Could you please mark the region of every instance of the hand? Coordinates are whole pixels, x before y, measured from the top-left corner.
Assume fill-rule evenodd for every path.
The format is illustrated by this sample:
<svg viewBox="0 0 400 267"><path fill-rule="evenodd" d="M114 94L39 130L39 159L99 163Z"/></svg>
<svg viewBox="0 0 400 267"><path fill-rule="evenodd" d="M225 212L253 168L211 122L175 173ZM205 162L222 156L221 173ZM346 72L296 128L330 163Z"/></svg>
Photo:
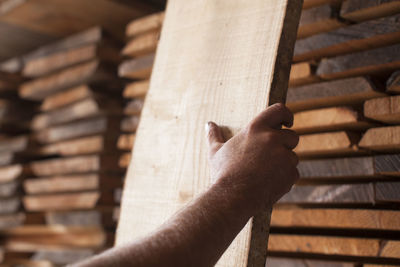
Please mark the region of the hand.
<svg viewBox="0 0 400 267"><path fill-rule="evenodd" d="M299 174L297 169L298 157L292 150L298 145L299 137L295 132L287 129L281 129L282 124L290 128L293 123L293 114L282 104L276 104L269 107L252 120L248 126L226 142L219 126L212 122L207 123L208 131L207 135L209 146L209 160L212 178L216 179L216 183L222 183L226 189L233 201L248 203L244 208L253 214L272 205L291 189L292 185L298 180Z"/></svg>

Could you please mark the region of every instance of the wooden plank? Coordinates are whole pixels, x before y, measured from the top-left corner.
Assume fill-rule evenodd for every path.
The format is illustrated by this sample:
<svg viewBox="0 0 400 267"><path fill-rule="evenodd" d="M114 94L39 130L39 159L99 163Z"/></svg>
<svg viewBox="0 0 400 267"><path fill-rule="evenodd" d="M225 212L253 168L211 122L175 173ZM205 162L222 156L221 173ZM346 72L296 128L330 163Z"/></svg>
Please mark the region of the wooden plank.
<svg viewBox="0 0 400 267"><path fill-rule="evenodd" d="M27 211L35 212L42 211L57 211L78 210L94 209L97 205L104 204L108 205L113 203L113 197L107 193L95 191L90 191L86 192L67 193L59 194L33 195L26 195L23 199L24 206Z"/></svg>
<svg viewBox="0 0 400 267"><path fill-rule="evenodd" d="M381 92L368 78L360 77L346 79L326 82L293 88L289 88L287 98L287 106L294 112L304 110L311 109L344 105L357 105L361 104L366 100L379 97L386 96L383 92Z"/></svg>
<svg viewBox="0 0 400 267"><path fill-rule="evenodd" d="M38 154L45 155L53 155L68 156L89 154L107 152L115 151L115 147L117 142L116 138L112 137L108 138L102 135L91 136L64 141L63 141L43 146L38 150Z"/></svg>
<svg viewBox="0 0 400 267"><path fill-rule="evenodd" d="M396 154L390 154L386 155L379 155L371 157L356 157L327 159L307 160L303 160L299 163L298 168L300 175L303 179L311 178L316 179L336 179L340 178L345 179L368 178L392 175L396 176L400 175L400 155Z"/></svg>
<svg viewBox="0 0 400 267"><path fill-rule="evenodd" d="M20 96L25 99L36 100L42 100L48 96L66 89L85 83L100 84L112 81L116 77L111 72L97 61L91 61L89 62L80 64L41 78L36 79L25 83L20 87L19 92Z"/></svg>
<svg viewBox="0 0 400 267"><path fill-rule="evenodd" d="M0 197L7 198L7 197L11 197L18 194L19 184L20 184L19 181L11 181L13 182L4 183L0 183Z"/></svg>
<svg viewBox="0 0 400 267"><path fill-rule="evenodd" d="M400 126L390 126L388 127L373 128L366 131L359 143L358 146L362 148L371 150L375 151L392 152L400 152Z"/></svg>
<svg viewBox="0 0 400 267"><path fill-rule="evenodd" d="M322 5L327 4L339 4L344 0L304 0L303 5L303 10Z"/></svg>
<svg viewBox="0 0 400 267"><path fill-rule="evenodd" d="M34 161L29 164L33 174L37 176L47 176L68 174L92 172L109 170L110 171L118 171L117 163L116 161L118 160L116 156L87 155L88 156L79 156L64 158L49 159L38 161Z"/></svg>
<svg viewBox="0 0 400 267"><path fill-rule="evenodd" d="M389 230L400 231L400 211L382 210L354 209L323 209L319 208L315 209L295 209L274 209L271 218L271 226L276 227L302 227L333 228L358 229L381 230Z"/></svg>
<svg viewBox="0 0 400 267"><path fill-rule="evenodd" d="M6 229L22 225L23 224L25 220L25 216L24 213L16 213L14 214L0 215L0 230Z"/></svg>
<svg viewBox="0 0 400 267"><path fill-rule="evenodd" d="M126 28L126 36L130 37L149 32L161 29L162 24L164 19L164 12L158 12L160 13L156 13L137 19L136 19L129 23Z"/></svg>
<svg viewBox="0 0 400 267"><path fill-rule="evenodd" d="M92 90L91 88L90 88L86 85L79 85L81 86L74 87L70 89L52 95L45 98L42 103L40 109L42 111L48 111L63 107L65 106L95 95Z"/></svg>
<svg viewBox="0 0 400 267"><path fill-rule="evenodd" d="M360 138L358 134L344 131L338 132L332 132L312 134L304 135L300 136L299 144L297 146L294 150L300 157L315 157L324 156L343 155L361 154L363 151L358 149L356 144L357 144Z"/></svg>
<svg viewBox="0 0 400 267"><path fill-rule="evenodd" d="M358 130L356 131L364 130L370 128L375 125L364 120L360 112L355 110L350 107L331 107L333 108L328 108L304 111L295 113L294 116L294 123L292 129L296 131L299 134L321 132L333 131L342 130Z"/></svg>
<svg viewBox="0 0 400 267"><path fill-rule="evenodd" d="M290 192L283 196L278 202L281 204L285 203L298 204L371 204L375 203L375 197L373 184L346 184L342 185L327 185L315 186L311 185L297 186L295 185Z"/></svg>
<svg viewBox="0 0 400 267"><path fill-rule="evenodd" d="M392 93L400 93L400 71L396 71L398 72L394 72L388 80L387 83L387 92Z"/></svg>
<svg viewBox="0 0 400 267"><path fill-rule="evenodd" d="M345 0L342 5L340 16L344 18L353 21L357 21L357 22L375 19L376 18L389 16L400 12L400 3L396 0Z"/></svg>
<svg viewBox="0 0 400 267"><path fill-rule="evenodd" d="M267 266L276 267L274 266L287 267L356 267L356 265L352 263L340 262L336 261L320 260L304 259L282 258L268 256L267 261Z"/></svg>
<svg viewBox="0 0 400 267"><path fill-rule="evenodd" d="M133 19L148 14L157 10L150 6L142 3L139 8L128 7L112 1L102 0L97 1L61 0L56 3L52 1L35 1L24 1L16 7L2 15L1 21L20 26L29 29L37 31L41 33L59 37L63 36L67 36L95 25L101 25L117 38L123 41L124 35L124 28L127 23ZM96 8L92 9L94 3ZM139 1L134 2L139 3Z"/></svg>
<svg viewBox="0 0 400 267"><path fill-rule="evenodd" d="M13 214L17 212L18 212L19 209L21 204L21 200L20 197L14 196L13 197L7 198L0 198L0 214Z"/></svg>
<svg viewBox="0 0 400 267"><path fill-rule="evenodd" d="M122 168L126 168L128 167L131 160L131 153L123 153L120 158L119 160L119 164L118 165Z"/></svg>
<svg viewBox="0 0 400 267"><path fill-rule="evenodd" d="M26 174L26 170L24 170L24 166L21 164L16 164L12 165L6 166L0 168L0 183L4 183L13 181L17 179L23 175L25 172Z"/></svg>
<svg viewBox="0 0 400 267"><path fill-rule="evenodd" d="M386 246L380 244L384 242L384 240L377 239L344 237L318 236L286 235L282 235L271 235L269 243L270 251L279 251L303 253L311 253L329 255L340 255L364 257L376 257L380 256L380 249ZM391 242L397 243L400 241L392 241Z"/></svg>
<svg viewBox="0 0 400 267"><path fill-rule="evenodd" d="M89 174L81 174L77 175L72 175L58 176L43 178L33 178L24 180L24 190L29 194L41 194L48 193L67 192L93 190L112 191L113 189L122 185L122 181L118 177L114 177L111 175Z"/></svg>
<svg viewBox="0 0 400 267"><path fill-rule="evenodd" d="M123 49L122 51L122 55L129 57L137 57L149 54L155 52L157 47L160 34L160 30L158 31L154 31L137 36L130 40L127 44Z"/></svg>
<svg viewBox="0 0 400 267"><path fill-rule="evenodd" d="M390 97L386 97L373 99L369 100L364 103L364 116L371 119L386 123L393 124L400 124L400 96L392 96Z"/></svg>
<svg viewBox="0 0 400 267"><path fill-rule="evenodd" d="M121 122L121 126L120 128L122 132L128 132L132 133L136 132L136 130L138 126L140 118L139 116L131 116L124 118Z"/></svg>
<svg viewBox="0 0 400 267"><path fill-rule="evenodd" d="M116 64L120 61L120 57L117 49L104 45L100 46L94 45L89 45L55 53L48 56L43 57L30 60L26 62L23 69L22 74L27 77L38 77L43 76L70 66L94 59L98 59L102 61Z"/></svg>
<svg viewBox="0 0 400 267"><path fill-rule="evenodd" d="M38 260L47 260L54 264L63 266L66 265L75 263L91 257L95 255L95 251L90 249L64 249L59 251L49 250L41 250L37 252L34 254L34 258Z"/></svg>
<svg viewBox="0 0 400 267"><path fill-rule="evenodd" d="M168 1L168 6L160 41L157 50L157 57L149 91L141 119L132 160L136 164L130 165L125 185L121 216L117 233L116 245L120 245L154 230L178 209L193 197L207 188L210 182L206 169L206 154L204 134L197 128L210 120L229 127L234 132L245 126L256 114L272 103L285 99L294 42L302 1L220 1L217 5L210 0L197 3L180 0ZM267 224L269 214L265 212L252 221L254 231L252 235L250 224L246 226L218 262L216 266L264 266L267 241ZM149 190L154 181L158 181L158 189ZM226 102L226 94L235 96ZM150 155L148 148L150 144L154 148ZM134 215L140 209L140 218ZM196 23L186 23L195 19ZM178 173L172 169L180 169ZM157 204L153 201L157 198Z"/></svg>
<svg viewBox="0 0 400 267"><path fill-rule="evenodd" d="M122 134L124 135L120 135L117 145L118 149L127 151L131 151L132 150L135 139L135 134Z"/></svg>
<svg viewBox="0 0 400 267"><path fill-rule="evenodd" d="M44 249L57 250L87 248L100 248L104 245L106 238L104 231L98 227L67 227L58 225L56 226L41 226L38 225L34 226L23 226L1 231L3 238L1 243L8 251L25 252L35 252Z"/></svg>
<svg viewBox="0 0 400 267"><path fill-rule="evenodd" d="M338 19L339 12L340 8L340 4L326 4L303 10L301 15L299 27L297 37L299 39L305 38L309 36L324 32L332 31L333 30L345 26L346 24L342 19L342 21Z"/></svg>
<svg viewBox="0 0 400 267"><path fill-rule="evenodd" d="M324 79L339 79L364 75L380 74L385 73L389 73L400 68L400 56L398 52L400 48L400 43L395 45L389 46L365 51L347 55L340 56L328 59L323 59L319 65L317 71L317 75Z"/></svg>
<svg viewBox="0 0 400 267"><path fill-rule="evenodd" d="M112 218L113 212L113 208L107 209L100 209L84 211L72 211L50 212L46 212L46 223L50 225L80 226L97 226L101 227L108 226L115 226L115 222Z"/></svg>
<svg viewBox="0 0 400 267"><path fill-rule="evenodd" d="M110 137L114 136L119 128L119 117L101 117L75 122L74 122L58 126L54 126L44 130L37 132L34 137L35 140L43 144L47 144L75 138L88 136L97 134L102 133L108 133Z"/></svg>
<svg viewBox="0 0 400 267"><path fill-rule="evenodd" d="M154 60L154 53L149 55L132 59L124 61L119 67L118 72L119 76L124 78L139 79L149 79L151 74Z"/></svg>
<svg viewBox="0 0 400 267"><path fill-rule="evenodd" d="M124 90L123 93L124 98L135 98L137 97L142 98L146 95L149 88L149 81L147 80L144 81L134 82L127 85Z"/></svg>
<svg viewBox="0 0 400 267"><path fill-rule="evenodd" d="M389 202L400 203L400 183L398 182L378 182L380 183L376 183L375 187L376 197L376 201L379 202Z"/></svg>
<svg viewBox="0 0 400 267"><path fill-rule="evenodd" d="M336 30L312 36L296 41L295 49L294 62L307 61L320 59L324 57L330 57L357 52L364 50L395 44L400 41L400 27L399 25L400 15L396 15L382 18L340 28Z"/></svg>
<svg viewBox="0 0 400 267"><path fill-rule="evenodd" d="M300 63L294 64L291 67L290 77L289 82L289 87L294 87L312 83L320 81L319 80L319 78L315 75L315 71L310 63L304 62Z"/></svg>
<svg viewBox="0 0 400 267"><path fill-rule="evenodd" d="M122 109L120 101L113 99L103 97L99 98L87 98L76 102L72 104L53 111L36 115L31 123L31 127L35 130L38 130L50 127L55 125L69 122L73 121L107 114L112 115L117 115L122 113Z"/></svg>
<svg viewBox="0 0 400 267"><path fill-rule="evenodd" d="M140 115L141 112L143 108L144 103L144 99L140 98L136 98L128 102L125 107L123 112L125 115L132 116Z"/></svg>

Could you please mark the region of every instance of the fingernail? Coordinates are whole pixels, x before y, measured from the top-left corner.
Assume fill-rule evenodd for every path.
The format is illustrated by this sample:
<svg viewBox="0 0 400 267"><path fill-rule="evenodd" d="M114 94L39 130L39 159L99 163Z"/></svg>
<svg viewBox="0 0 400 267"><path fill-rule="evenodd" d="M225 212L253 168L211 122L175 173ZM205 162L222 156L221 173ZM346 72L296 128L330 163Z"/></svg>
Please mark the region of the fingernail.
<svg viewBox="0 0 400 267"><path fill-rule="evenodd" d="M205 125L205 131L207 135L210 129L210 122L207 122Z"/></svg>

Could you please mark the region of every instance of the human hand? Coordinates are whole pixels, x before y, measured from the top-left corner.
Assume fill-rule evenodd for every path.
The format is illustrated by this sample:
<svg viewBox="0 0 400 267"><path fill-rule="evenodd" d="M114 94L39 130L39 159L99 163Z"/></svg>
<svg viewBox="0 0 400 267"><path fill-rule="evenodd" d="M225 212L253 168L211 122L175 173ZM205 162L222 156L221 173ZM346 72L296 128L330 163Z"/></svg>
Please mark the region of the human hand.
<svg viewBox="0 0 400 267"><path fill-rule="evenodd" d="M212 122L207 123L207 135L209 146L209 160L212 178L217 180L216 183L221 183L232 200L248 204L244 207L253 215L260 210L272 205L291 189L292 185L298 180L299 174L297 169L298 157L292 150L298 145L299 137L295 132L287 129L281 129L282 124L290 128L293 123L293 114L282 104L276 104L269 107L252 120L249 125L229 140L225 140L220 127Z"/></svg>

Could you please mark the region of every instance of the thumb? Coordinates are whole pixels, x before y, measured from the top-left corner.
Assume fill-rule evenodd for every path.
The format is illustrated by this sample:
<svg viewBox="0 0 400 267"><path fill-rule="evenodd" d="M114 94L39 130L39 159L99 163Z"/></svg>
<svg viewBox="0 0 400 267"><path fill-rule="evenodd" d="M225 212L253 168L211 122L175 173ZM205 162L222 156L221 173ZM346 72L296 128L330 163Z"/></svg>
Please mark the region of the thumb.
<svg viewBox="0 0 400 267"><path fill-rule="evenodd" d="M223 144L225 142L225 138L223 136L221 128L215 123L213 122L209 122L205 124L206 131L208 144L210 152L211 155L215 154Z"/></svg>

